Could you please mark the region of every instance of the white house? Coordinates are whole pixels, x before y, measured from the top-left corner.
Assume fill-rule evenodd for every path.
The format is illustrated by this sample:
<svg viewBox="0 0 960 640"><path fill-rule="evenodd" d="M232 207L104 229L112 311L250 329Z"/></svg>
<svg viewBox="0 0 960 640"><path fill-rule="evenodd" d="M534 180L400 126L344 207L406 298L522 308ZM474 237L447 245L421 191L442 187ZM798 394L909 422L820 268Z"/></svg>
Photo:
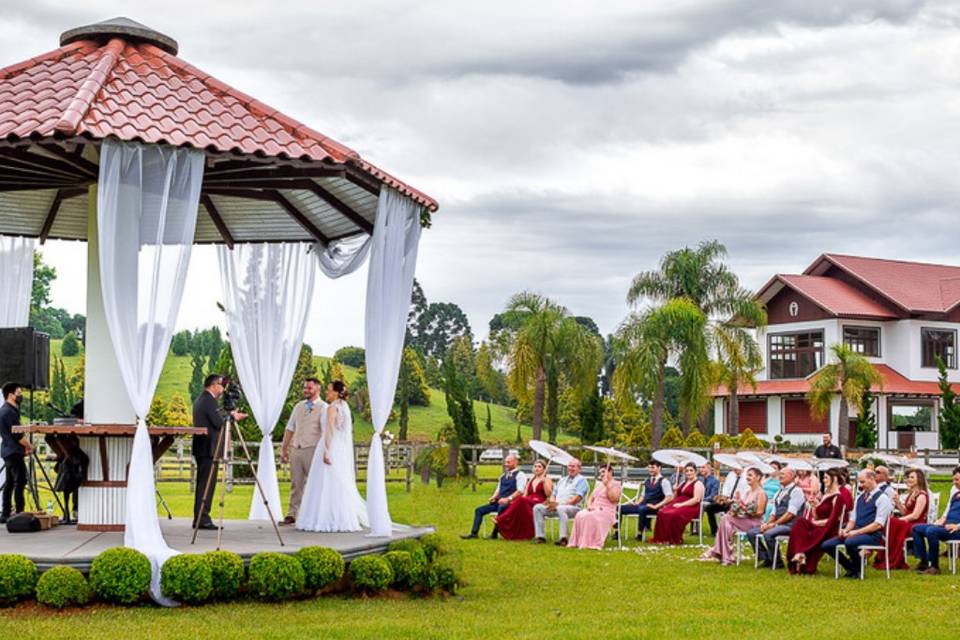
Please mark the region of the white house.
<svg viewBox="0 0 960 640"><path fill-rule="evenodd" d="M769 440L778 434L791 441L813 441L829 430L838 439L839 394L835 399L828 418L816 419L811 414L805 398L812 378L830 356L829 347L842 341L872 361L883 378L882 390L877 387L874 408L879 430L879 446L894 448L937 448L939 444L937 420L939 400L937 355L945 361L951 383L960 383L957 358L957 343L960 326L960 267L832 254L821 255L800 275L776 275L756 293L768 309L768 326L757 334L764 356L764 367L757 377L756 390L748 385L739 391L739 429L748 428ZM715 390L714 430L723 433L729 417L729 394L722 386ZM851 415L850 442L854 442L854 423ZM954 390L960 392L960 384L954 384Z"/></svg>

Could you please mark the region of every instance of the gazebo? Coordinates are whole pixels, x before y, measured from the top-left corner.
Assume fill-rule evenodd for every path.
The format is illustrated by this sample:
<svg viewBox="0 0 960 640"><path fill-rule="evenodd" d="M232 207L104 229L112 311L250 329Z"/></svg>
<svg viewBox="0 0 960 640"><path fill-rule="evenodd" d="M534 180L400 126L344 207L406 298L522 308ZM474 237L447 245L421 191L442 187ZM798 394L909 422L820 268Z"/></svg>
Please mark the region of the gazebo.
<svg viewBox="0 0 960 640"><path fill-rule="evenodd" d="M299 353L305 315L303 299L293 319L276 292L291 271L301 274L300 286L311 284L316 265L331 278L351 272L370 254L366 329L367 365L375 426L367 489L372 533L389 535L379 435L392 404L420 227L428 226L436 201L365 160L357 152L208 75L177 56L177 41L127 18L118 18L65 31L56 50L0 69L0 234L31 244L51 239L88 241L85 423L98 425L140 425L131 450L128 477L117 483L113 500L124 502L108 518L124 518L127 544L147 551L157 568L165 555L153 503L153 481L143 403L154 391L179 305L191 244L218 244L226 299L234 302L231 334L247 330L245 356L234 353L247 395L269 395L270 379L252 380L268 369L281 384L289 366L274 367L255 340L266 335L271 322L290 325L275 349ZM253 408L259 422L277 418L269 397ZM0 267L22 258L0 246ZM261 452L260 467L274 473L271 448L267 457ZM252 272L260 273L257 286L242 288ZM271 276L262 266L288 265ZM309 270L302 265L306 253L311 254Z"/></svg>

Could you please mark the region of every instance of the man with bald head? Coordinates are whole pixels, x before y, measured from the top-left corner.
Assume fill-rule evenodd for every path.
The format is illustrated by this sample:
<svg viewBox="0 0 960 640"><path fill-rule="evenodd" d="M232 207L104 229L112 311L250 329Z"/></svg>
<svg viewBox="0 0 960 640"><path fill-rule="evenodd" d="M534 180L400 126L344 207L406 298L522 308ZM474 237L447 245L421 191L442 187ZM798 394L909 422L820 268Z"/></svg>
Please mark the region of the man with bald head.
<svg viewBox="0 0 960 640"><path fill-rule="evenodd" d="M795 521L800 515L805 503L803 490L796 483L796 472L787 466L779 471L781 487L773 499L774 510L763 524L759 527L754 527L747 531L747 536L752 546L757 549L757 560L763 566L768 567L772 566L774 554L778 553L775 540L777 536L789 535ZM778 562L779 566L786 567L786 563Z"/></svg>
<svg viewBox="0 0 960 640"><path fill-rule="evenodd" d="M893 503L896 492L895 488L893 486L889 470L886 466L880 465L874 468L876 482L880 491L883 492Z"/></svg>
<svg viewBox="0 0 960 640"><path fill-rule="evenodd" d="M522 495L526 482L526 476L519 468L519 461L516 455L510 453L504 460L504 472L499 479L497 487L487 503L476 508L473 524L470 534L460 536L464 539L478 539L483 517L490 513L502 513L513 500ZM495 526L491 538L498 537L498 532Z"/></svg>
<svg viewBox="0 0 960 640"><path fill-rule="evenodd" d="M885 525L893 509L893 503L878 485L875 471L866 469L857 474L860 493L846 525L839 531L839 535L824 542L821 546L824 553L832 555L841 544L845 548L846 554L841 553L837 555L839 563L845 568L847 578L861 578L860 547L867 545L881 545Z"/></svg>

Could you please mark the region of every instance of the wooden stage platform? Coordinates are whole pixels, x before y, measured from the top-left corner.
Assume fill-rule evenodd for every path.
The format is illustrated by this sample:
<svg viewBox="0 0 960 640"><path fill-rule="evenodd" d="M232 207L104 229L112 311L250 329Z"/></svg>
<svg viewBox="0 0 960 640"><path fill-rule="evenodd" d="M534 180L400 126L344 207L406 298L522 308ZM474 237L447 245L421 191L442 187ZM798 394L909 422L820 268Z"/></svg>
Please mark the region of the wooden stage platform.
<svg viewBox="0 0 960 640"><path fill-rule="evenodd" d="M247 561L256 553L263 551L293 553L303 547L317 545L337 549L347 560L364 555L383 552L393 539L416 538L434 531L432 527L411 527L395 524L392 538L368 537L365 532L349 533L317 533L300 531L290 526L279 527L285 546L280 546L272 526L265 521L229 520L224 522L222 549L239 553ZM22 554L32 559L41 571L62 563L87 572L93 559L102 551L123 544L123 532L102 532L78 531L76 526L58 526L46 531L33 533L11 534L0 526L0 554L13 553ZM192 530L190 518L160 519L161 528L168 545L184 553L201 553L216 549L216 531L200 531L196 543L191 545Z"/></svg>

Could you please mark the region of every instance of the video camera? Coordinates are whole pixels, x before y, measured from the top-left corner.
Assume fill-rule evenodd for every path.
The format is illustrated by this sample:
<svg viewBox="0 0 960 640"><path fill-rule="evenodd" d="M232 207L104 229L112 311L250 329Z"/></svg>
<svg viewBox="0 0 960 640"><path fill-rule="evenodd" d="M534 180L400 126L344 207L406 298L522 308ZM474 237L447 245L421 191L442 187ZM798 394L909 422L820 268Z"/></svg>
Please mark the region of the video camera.
<svg viewBox="0 0 960 640"><path fill-rule="evenodd" d="M222 402L224 411L228 413L238 410L239 406L243 399L243 392L239 382L233 380L229 377L223 377L223 383L224 389Z"/></svg>

